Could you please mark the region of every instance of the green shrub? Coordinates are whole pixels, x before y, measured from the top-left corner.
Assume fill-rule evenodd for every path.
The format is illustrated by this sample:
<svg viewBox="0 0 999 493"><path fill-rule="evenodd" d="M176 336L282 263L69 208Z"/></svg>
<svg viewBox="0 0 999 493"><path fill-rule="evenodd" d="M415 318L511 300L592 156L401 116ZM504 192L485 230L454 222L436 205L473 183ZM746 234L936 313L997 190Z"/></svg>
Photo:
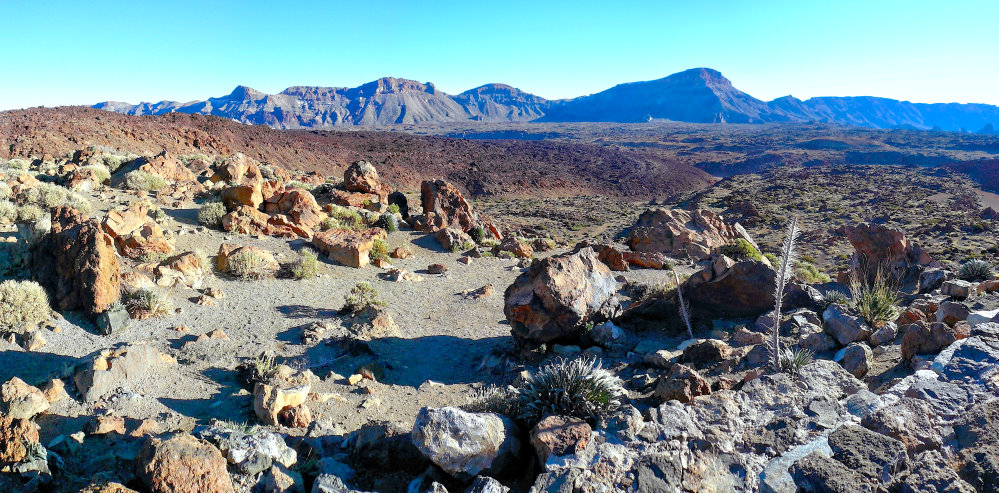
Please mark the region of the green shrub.
<svg viewBox="0 0 999 493"><path fill-rule="evenodd" d="M719 249L720 253L734 260L750 260L761 261L763 257L757 248L748 241L743 238L739 238L730 244L724 245Z"/></svg>
<svg viewBox="0 0 999 493"><path fill-rule="evenodd" d="M794 269L794 274L797 279L809 284L820 284L830 282L831 280L830 276L824 273L820 272L814 264L808 261L801 259L796 265Z"/></svg>
<svg viewBox="0 0 999 493"><path fill-rule="evenodd" d="M381 228L385 230L390 233L399 231L398 220L396 216L392 214L387 213L381 215L373 226Z"/></svg>
<svg viewBox="0 0 999 493"><path fill-rule="evenodd" d="M845 306L849 306L850 302L849 298L846 293L837 290L833 290L826 293L825 299L828 304L833 304Z"/></svg>
<svg viewBox="0 0 999 493"><path fill-rule="evenodd" d="M92 171L94 178L97 182L97 184L102 184L109 180L111 176L110 172L105 166L101 165L88 165L80 168L80 171L87 170Z"/></svg>
<svg viewBox="0 0 999 493"><path fill-rule="evenodd" d="M478 244L481 244L486 237L486 233L484 227L480 225L476 225L468 231L469 236Z"/></svg>
<svg viewBox="0 0 999 493"><path fill-rule="evenodd" d="M12 191L10 186L5 182L0 182L0 200L8 200L12 198Z"/></svg>
<svg viewBox="0 0 999 493"><path fill-rule="evenodd" d="M292 267L292 274L294 278L299 280L315 278L319 271L319 267L318 256L314 251L306 249L301 254L299 258Z"/></svg>
<svg viewBox="0 0 999 493"><path fill-rule="evenodd" d="M309 184L295 180L293 180L286 183L285 186L286 189L294 188L298 188L306 190L311 192L317 185Z"/></svg>
<svg viewBox="0 0 999 493"><path fill-rule="evenodd" d="M6 169L23 170L28 170L30 167L31 161L23 159L15 158L7 161L4 166Z"/></svg>
<svg viewBox="0 0 999 493"><path fill-rule="evenodd" d="M219 201L211 201L203 204L200 208L198 214L198 219L199 223L207 227L214 228L222 228L222 219L228 213L223 203Z"/></svg>
<svg viewBox="0 0 999 493"><path fill-rule="evenodd" d="M21 332L26 329L34 329L42 322L49 319L51 315L51 310L47 294L39 284L31 281L20 281L8 280L0 283L0 332L9 331Z"/></svg>
<svg viewBox="0 0 999 493"><path fill-rule="evenodd" d="M362 282L356 284L349 294L345 298L345 303L342 312L347 313L357 313L369 307L381 307L385 306L385 302L379 299L377 291L367 282Z"/></svg>
<svg viewBox="0 0 999 493"><path fill-rule="evenodd" d="M33 205L38 206L47 211L59 206L68 206L73 208L86 215L93 213L93 207L87 198L66 188L50 183L41 183L34 187L23 191L16 196L16 201L22 205Z"/></svg>
<svg viewBox="0 0 999 493"><path fill-rule="evenodd" d="M660 281L656 282L635 284L632 288L632 298L637 302L643 301L655 298L662 298L676 287L674 283L667 281Z"/></svg>
<svg viewBox="0 0 999 493"><path fill-rule="evenodd" d="M879 269L872 280L861 280L860 276L855 275L851 282L851 296L856 310L869 324L875 327L881 327L887 322L896 320L900 312L896 306L898 300L899 290L894 284L887 279L887 275Z"/></svg>
<svg viewBox="0 0 999 493"><path fill-rule="evenodd" d="M400 213L400 208L398 204L389 204L387 207L387 212L394 215Z"/></svg>
<svg viewBox="0 0 999 493"><path fill-rule="evenodd" d="M365 228L366 224L363 218L359 212L355 210L340 206L333 205L329 213L332 227L326 229L351 229L356 230Z"/></svg>
<svg viewBox="0 0 999 493"><path fill-rule="evenodd" d="M268 383L277 373L279 365L272 355L262 354L257 357L244 360L237 366L237 374L239 379L246 385L251 388L257 383Z"/></svg>
<svg viewBox="0 0 999 493"><path fill-rule="evenodd" d="M507 416L515 418L519 414L518 405L518 397L516 393L509 388L491 385L474 392L468 399L467 403L461 406L464 411L476 413L493 413Z"/></svg>
<svg viewBox="0 0 999 493"><path fill-rule="evenodd" d="M794 349L784 348L781 352L779 360L779 366L783 372L789 373L795 375L799 373L800 369L812 362L813 358L812 352L806 349L798 348Z"/></svg>
<svg viewBox="0 0 999 493"><path fill-rule="evenodd" d="M989 262L982 260L973 260L966 261L957 272L957 278L967 281L982 281L994 278L994 271L992 266Z"/></svg>
<svg viewBox="0 0 999 493"><path fill-rule="evenodd" d="M244 248L229 256L227 268L227 273L237 278L244 280L251 280L264 278L267 274L266 270L267 260L255 250Z"/></svg>
<svg viewBox="0 0 999 493"><path fill-rule="evenodd" d="M385 240L379 239L374 240L372 248L369 253L369 257L371 261L382 259L383 260L387 260L389 252L389 245Z"/></svg>
<svg viewBox="0 0 999 493"><path fill-rule="evenodd" d="M35 222L46 216L46 211L36 205L26 205L17 208L17 222Z"/></svg>
<svg viewBox="0 0 999 493"><path fill-rule="evenodd" d="M519 417L532 426L548 415L564 415L577 417L583 419L594 420L617 409L626 395L621 382L613 373L600 367L600 361L593 358L582 358L569 361L560 358L532 374L518 391Z"/></svg>
<svg viewBox="0 0 999 493"><path fill-rule="evenodd" d="M154 317L163 317L169 314L173 308L171 301L161 293L152 289L145 288L141 288L136 290L125 293L123 303L130 314L134 317L140 315L144 315Z"/></svg>
<svg viewBox="0 0 999 493"><path fill-rule="evenodd" d="M0 222L13 222L17 220L18 214L18 208L14 204L7 200L0 200Z"/></svg>
<svg viewBox="0 0 999 493"><path fill-rule="evenodd" d="M127 173L124 177L124 186L129 189L144 191L157 191L167 186L168 182L160 176L137 170Z"/></svg>

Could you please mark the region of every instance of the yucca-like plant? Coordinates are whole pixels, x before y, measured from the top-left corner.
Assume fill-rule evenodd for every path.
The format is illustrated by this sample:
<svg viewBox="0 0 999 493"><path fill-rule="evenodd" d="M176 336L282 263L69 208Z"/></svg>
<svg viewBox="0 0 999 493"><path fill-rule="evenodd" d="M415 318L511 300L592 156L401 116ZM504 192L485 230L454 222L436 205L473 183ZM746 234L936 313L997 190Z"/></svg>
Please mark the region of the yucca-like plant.
<svg viewBox="0 0 999 493"><path fill-rule="evenodd" d="M564 415L577 417L583 419L595 419L617 409L626 395L620 379L611 372L600 367L600 361L594 358L583 358L568 360L559 358L539 370L526 381L519 390L518 402L520 411L519 417L532 426L548 415Z"/></svg>
<svg viewBox="0 0 999 493"><path fill-rule="evenodd" d="M786 285L792 274L793 267L796 263L797 255L795 243L800 233L796 217L792 217L787 227L787 231L781 249L781 255L778 262L775 280L775 304L772 318L773 322L768 347L772 368L778 372L782 370L782 362L779 336L779 328L781 323L782 305Z"/></svg>
<svg viewBox="0 0 999 493"><path fill-rule="evenodd" d="M679 303L679 310L681 318L687 329L689 338L693 339L692 325L690 318L690 309L683 296L680 280L675 268L671 269L676 285L677 294Z"/></svg>
<svg viewBox="0 0 999 493"><path fill-rule="evenodd" d="M779 361L779 365L782 371L796 375L802 368L812 362L813 356L812 352L806 349L800 348L794 349L786 348L781 351Z"/></svg>
<svg viewBox="0 0 999 493"><path fill-rule="evenodd" d="M994 276L994 271L992 266L989 262L982 260L974 259L968 261L960 267L957 273L957 278L967 281L982 281L990 279Z"/></svg>

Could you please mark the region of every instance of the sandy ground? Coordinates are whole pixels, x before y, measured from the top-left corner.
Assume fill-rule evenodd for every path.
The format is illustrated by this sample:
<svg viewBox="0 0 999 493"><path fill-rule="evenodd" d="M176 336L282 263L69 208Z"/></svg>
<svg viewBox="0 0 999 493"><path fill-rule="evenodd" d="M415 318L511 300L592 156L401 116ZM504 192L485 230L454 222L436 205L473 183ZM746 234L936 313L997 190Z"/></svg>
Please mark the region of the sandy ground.
<svg viewBox="0 0 999 493"><path fill-rule="evenodd" d="M458 262L459 255L443 251L431 236L406 230L389 235L390 247L409 245L415 256L405 260L392 259L393 265L421 275L423 282L393 282L385 279L385 271L374 266L358 269L335 265L324 258L319 278L303 280L273 278L246 282L219 276L210 277L204 285L221 289L227 295L214 306L196 305L198 291L179 287L167 290L178 312L162 318L133 321L129 329L119 334L102 337L91 323L72 313L57 321L58 331L43 329L48 344L32 354L1 341L0 382L16 375L37 386L53 378L63 378L73 399L58 403L40 419L44 443L61 434L78 432L90 414L110 413L134 420L155 419L163 429L187 429L214 418L253 423L252 398L235 377L238 363L266 352L295 368L308 368L321 379L312 390L326 398L325 402L309 402L320 435L350 432L371 421L391 420L411 423L420 407L465 404L476 388L499 381L502 374L518 368L506 355L513 345L503 312L503 292L522 271L516 260L493 258L474 259L470 266ZM91 406L81 402L72 382L73 369L104 349L120 347L143 341L176 358L179 364L152 371L129 383L129 391ZM301 340L302 329L320 321L349 327L349 318L338 314L345 296L357 282L371 282L401 331L399 336L372 341L363 348L323 342L306 346ZM223 242L255 245L273 252L280 263L291 262L302 248L310 248L305 241L241 236L202 228L196 224L196 207L168 210L163 229L173 234L178 252L202 250L212 256ZM350 386L345 378L375 360L384 372L377 381ZM627 279L644 282L666 281L670 276L667 271L624 272ZM492 284L494 295L474 301L462 294ZM221 328L230 339L195 342L197 336ZM428 275L425 267L436 262L449 267L445 275ZM109 203L121 205L132 199L117 194ZM190 328L186 334L173 329L181 325ZM306 430L283 430L296 435Z"/></svg>

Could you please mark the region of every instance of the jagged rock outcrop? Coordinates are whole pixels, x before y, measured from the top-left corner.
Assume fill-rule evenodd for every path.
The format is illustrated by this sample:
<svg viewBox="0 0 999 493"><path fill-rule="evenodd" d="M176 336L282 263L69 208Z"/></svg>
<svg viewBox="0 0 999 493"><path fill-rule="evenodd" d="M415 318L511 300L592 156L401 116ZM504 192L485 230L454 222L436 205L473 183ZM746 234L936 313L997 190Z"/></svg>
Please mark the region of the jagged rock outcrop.
<svg viewBox="0 0 999 493"><path fill-rule="evenodd" d="M99 224L72 208L61 206L52 211L52 230L36 244L32 258L32 272L35 279L50 290L60 310L82 310L91 314L98 314L104 311L120 298L121 275L119 263L111 237L104 233Z"/></svg>
<svg viewBox="0 0 999 493"><path fill-rule="evenodd" d="M690 258L696 260L705 259L718 252L719 248L738 239L742 239L759 249L747 231L738 223L731 223L715 213L702 209L691 211L676 209L649 209L640 215L636 223L632 228L626 242L633 251L661 253L674 258Z"/></svg>

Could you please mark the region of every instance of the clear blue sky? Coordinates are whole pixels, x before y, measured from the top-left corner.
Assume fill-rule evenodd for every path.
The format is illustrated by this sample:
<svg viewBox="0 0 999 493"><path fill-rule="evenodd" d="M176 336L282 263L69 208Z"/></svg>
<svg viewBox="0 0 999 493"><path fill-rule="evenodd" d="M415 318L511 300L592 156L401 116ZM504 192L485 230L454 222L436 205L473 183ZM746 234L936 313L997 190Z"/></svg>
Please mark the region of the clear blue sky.
<svg viewBox="0 0 999 493"><path fill-rule="evenodd" d="M765 101L788 94L801 98L826 95L875 95L920 102L981 102L999 104L999 0L958 1L726 1L722 0L610 2L450 1L280 2L266 1L210 2L0 0L0 62L0 109L118 101L192 100L227 94L239 83L270 93L292 85L354 86L386 75L427 81L452 94L489 82L503 82L551 99L595 93L618 83L659 78L685 69L704 66L719 70L739 88Z"/></svg>

